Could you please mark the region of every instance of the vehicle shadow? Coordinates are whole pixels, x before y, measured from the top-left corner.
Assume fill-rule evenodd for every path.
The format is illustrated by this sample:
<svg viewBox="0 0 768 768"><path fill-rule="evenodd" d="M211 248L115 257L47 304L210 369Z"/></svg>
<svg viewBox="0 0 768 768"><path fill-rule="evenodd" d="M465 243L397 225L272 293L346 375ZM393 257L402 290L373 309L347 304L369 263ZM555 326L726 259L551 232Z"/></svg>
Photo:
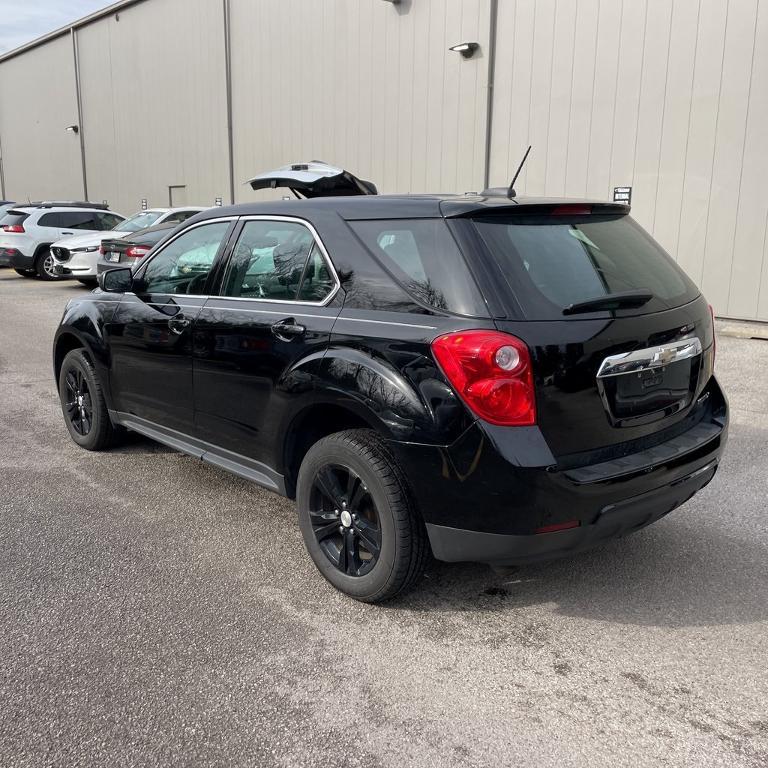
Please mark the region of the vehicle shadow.
<svg viewBox="0 0 768 768"><path fill-rule="evenodd" d="M705 523L694 525L697 511L689 507L641 532L574 557L511 569L502 575L483 565L433 563L421 585L390 609L435 612L492 611L513 612L519 608L554 603L559 615L629 624L678 628L697 626L753 623L768 618L768 602L764 588L768 582L768 562L765 547L750 541L748 537L728 536L721 528Z"/></svg>
<svg viewBox="0 0 768 768"><path fill-rule="evenodd" d="M119 445L110 449L110 453L119 454L150 454L177 453L174 449L150 439L132 431L127 431L121 439Z"/></svg>

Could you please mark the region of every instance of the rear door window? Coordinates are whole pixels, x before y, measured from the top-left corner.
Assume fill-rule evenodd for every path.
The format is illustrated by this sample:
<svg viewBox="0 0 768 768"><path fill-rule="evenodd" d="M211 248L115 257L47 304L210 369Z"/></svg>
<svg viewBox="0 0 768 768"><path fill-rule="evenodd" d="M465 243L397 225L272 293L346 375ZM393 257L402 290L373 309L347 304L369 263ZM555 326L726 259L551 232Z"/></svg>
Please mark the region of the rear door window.
<svg viewBox="0 0 768 768"><path fill-rule="evenodd" d="M648 313L686 304L698 296L698 289L684 273L650 236L628 216L583 214L562 216L517 214L497 215L474 218L475 225L501 271L506 286L522 308L526 319L537 320L563 319L563 309L571 305L610 294L645 289L653 294L652 300L633 312Z"/></svg>
<svg viewBox="0 0 768 768"><path fill-rule="evenodd" d="M333 273L311 231L302 223L279 220L246 220L228 263L221 291L223 296L249 298L276 301L292 301L323 302L337 286Z"/></svg>
<svg viewBox="0 0 768 768"><path fill-rule="evenodd" d="M438 309L469 316L487 316L487 310L471 273L443 218L437 219L417 219L350 221L349 225L377 260L412 297L424 304Z"/></svg>
<svg viewBox="0 0 768 768"><path fill-rule="evenodd" d="M81 212L63 212L59 213L60 227L66 229L72 229L88 231L98 231L102 229L100 221L96 212L83 211Z"/></svg>

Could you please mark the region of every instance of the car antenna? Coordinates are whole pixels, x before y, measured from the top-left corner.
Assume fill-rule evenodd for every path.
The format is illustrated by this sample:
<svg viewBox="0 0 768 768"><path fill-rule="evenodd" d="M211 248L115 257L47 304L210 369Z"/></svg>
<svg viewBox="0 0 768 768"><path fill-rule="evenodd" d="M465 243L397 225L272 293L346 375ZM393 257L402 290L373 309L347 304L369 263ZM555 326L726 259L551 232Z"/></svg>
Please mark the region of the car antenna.
<svg viewBox="0 0 768 768"><path fill-rule="evenodd" d="M530 152L532 147L529 145L508 188L507 195L508 198L514 198L516 194L514 187L514 185L518 178Z"/></svg>

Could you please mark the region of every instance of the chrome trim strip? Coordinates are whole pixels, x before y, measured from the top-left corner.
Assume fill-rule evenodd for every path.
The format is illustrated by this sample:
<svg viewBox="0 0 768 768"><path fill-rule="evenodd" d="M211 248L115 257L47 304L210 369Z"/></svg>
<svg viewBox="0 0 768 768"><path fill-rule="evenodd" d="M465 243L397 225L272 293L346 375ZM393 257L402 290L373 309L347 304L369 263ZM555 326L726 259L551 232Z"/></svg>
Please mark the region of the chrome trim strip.
<svg viewBox="0 0 768 768"><path fill-rule="evenodd" d="M337 318L337 322L348 321L362 323L369 323L417 328L429 330L435 330L438 329L434 326L421 325L410 323L404 323L393 321L386 321L370 319L348 317L341 315Z"/></svg>
<svg viewBox="0 0 768 768"><path fill-rule="evenodd" d="M670 364L695 357L702 353L702 343L696 336L671 343L611 356L605 358L599 368L597 375L598 379L651 369L660 368Z"/></svg>

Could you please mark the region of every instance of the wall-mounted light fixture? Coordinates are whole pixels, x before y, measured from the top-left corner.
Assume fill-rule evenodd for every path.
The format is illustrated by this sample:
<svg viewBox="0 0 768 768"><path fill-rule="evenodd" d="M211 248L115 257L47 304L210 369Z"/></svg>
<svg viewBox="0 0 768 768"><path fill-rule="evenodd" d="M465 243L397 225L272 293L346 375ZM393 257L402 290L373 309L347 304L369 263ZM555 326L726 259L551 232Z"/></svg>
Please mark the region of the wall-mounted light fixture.
<svg viewBox="0 0 768 768"><path fill-rule="evenodd" d="M383 1L388 2L394 5L395 5L399 4L401 0L385 0Z"/></svg>
<svg viewBox="0 0 768 768"><path fill-rule="evenodd" d="M79 132L79 126L75 124L76 125L73 125L67 126L65 130L69 132L73 132L74 134L78 134Z"/></svg>
<svg viewBox="0 0 768 768"><path fill-rule="evenodd" d="M465 58L471 58L479 48L479 43L475 42L462 42L449 48L450 51L459 52Z"/></svg>

